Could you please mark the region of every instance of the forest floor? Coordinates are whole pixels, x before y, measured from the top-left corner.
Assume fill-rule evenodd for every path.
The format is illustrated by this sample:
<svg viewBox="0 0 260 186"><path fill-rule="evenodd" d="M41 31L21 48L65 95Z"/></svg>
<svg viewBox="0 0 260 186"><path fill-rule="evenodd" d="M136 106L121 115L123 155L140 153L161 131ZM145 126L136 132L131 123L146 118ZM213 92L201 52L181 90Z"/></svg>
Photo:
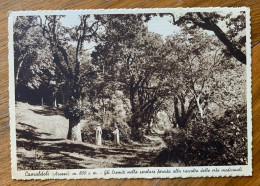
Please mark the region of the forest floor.
<svg viewBox="0 0 260 186"><path fill-rule="evenodd" d="M68 128L68 120L64 118L59 111L50 107L42 106L33 106L26 103L16 102L16 134L17 138L16 142L17 148L17 165L19 170L34 169L73 169L90 168L135 167L143 167L156 166L153 161L154 159L165 145L160 135L156 133L144 136L149 139L142 143L134 142L130 144L123 144L119 146L110 145L96 146L97 145L81 142L74 142L66 139Z"/></svg>

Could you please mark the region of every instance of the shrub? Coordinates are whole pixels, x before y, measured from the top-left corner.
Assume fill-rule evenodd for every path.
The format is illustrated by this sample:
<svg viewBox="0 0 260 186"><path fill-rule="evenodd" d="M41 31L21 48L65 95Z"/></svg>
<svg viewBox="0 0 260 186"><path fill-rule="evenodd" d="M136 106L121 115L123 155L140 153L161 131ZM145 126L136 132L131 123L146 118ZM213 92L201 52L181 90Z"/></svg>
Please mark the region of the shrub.
<svg viewBox="0 0 260 186"><path fill-rule="evenodd" d="M96 136L95 131L96 125L94 124L90 124L85 126L84 126L81 135L82 133L82 141L88 143L94 144L95 142L95 134Z"/></svg>
<svg viewBox="0 0 260 186"><path fill-rule="evenodd" d="M83 127L82 134L82 138L83 142L94 144L95 142L95 136L96 136L95 132L97 124L97 122L89 122ZM113 132L114 128L115 127L111 125L113 124L107 125L109 124L101 126L102 128L102 139L105 143L103 144L108 144L114 140ZM120 142L123 143L129 143L130 141L130 128L124 123L119 124L121 125L117 125L119 130Z"/></svg>
<svg viewBox="0 0 260 186"><path fill-rule="evenodd" d="M135 141L141 142L145 142L145 136L144 138L145 134L145 129L141 128L136 129L132 128L131 131L131 139Z"/></svg>
<svg viewBox="0 0 260 186"><path fill-rule="evenodd" d="M168 162L176 162L180 161L184 164L190 166L219 165L240 165L247 164L247 131L246 108L242 106L235 107L237 108L227 110L223 116L217 119L209 119L211 118L196 121L196 119L192 120L185 129L180 129L178 132L174 131L166 131L163 138L167 147L159 154L155 160L158 164L162 165Z"/></svg>

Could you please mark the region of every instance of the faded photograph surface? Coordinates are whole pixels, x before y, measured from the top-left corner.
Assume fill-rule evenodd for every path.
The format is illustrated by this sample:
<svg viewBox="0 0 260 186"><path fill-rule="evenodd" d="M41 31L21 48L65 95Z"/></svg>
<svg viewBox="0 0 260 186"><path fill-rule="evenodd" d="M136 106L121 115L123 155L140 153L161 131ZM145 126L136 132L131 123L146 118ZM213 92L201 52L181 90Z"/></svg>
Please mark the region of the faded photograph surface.
<svg viewBox="0 0 260 186"><path fill-rule="evenodd" d="M14 73L15 89L16 151L17 170L89 169L133 167L174 167L248 165L246 66L246 16L244 11L183 12L174 13L101 14L76 14L16 16L13 22Z"/></svg>

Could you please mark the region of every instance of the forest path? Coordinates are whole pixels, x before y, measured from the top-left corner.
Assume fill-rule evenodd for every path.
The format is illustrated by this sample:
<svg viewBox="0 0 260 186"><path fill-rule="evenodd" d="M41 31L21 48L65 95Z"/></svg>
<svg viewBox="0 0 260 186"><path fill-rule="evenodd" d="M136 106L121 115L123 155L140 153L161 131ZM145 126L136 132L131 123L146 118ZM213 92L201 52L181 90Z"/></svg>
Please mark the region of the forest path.
<svg viewBox="0 0 260 186"><path fill-rule="evenodd" d="M78 142L74 142L66 139L67 125L66 119L57 113L53 115L45 114L42 106L34 106L24 103L17 103L16 110L17 114L16 120L17 124L17 147L18 169L22 170L25 169L69 169L94 168L131 167L143 167L156 166L153 161L156 156L165 145L160 136L156 133L150 134L145 136L146 140L142 143L136 142L129 144L124 144L116 146L111 143L105 143L110 145L97 146L93 144Z"/></svg>

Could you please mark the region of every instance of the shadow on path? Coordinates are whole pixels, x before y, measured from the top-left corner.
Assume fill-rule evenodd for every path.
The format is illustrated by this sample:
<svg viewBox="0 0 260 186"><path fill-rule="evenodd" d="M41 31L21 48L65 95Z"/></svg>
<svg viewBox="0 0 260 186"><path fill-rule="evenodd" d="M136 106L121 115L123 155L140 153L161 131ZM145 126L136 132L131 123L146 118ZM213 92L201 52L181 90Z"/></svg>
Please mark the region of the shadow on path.
<svg viewBox="0 0 260 186"><path fill-rule="evenodd" d="M92 144L71 142L70 140L55 138L48 138L52 134L46 133L41 133L37 131L37 128L25 123L17 123L17 147L18 169L21 170L31 169L35 170L50 169L76 169L91 168L126 167L144 167L153 166L151 162L155 158L156 154L152 147L150 148L151 144L141 144L114 146L106 146L98 147ZM42 136L47 136L47 139Z"/></svg>
<svg viewBox="0 0 260 186"><path fill-rule="evenodd" d="M44 106L46 105L42 106L41 110L35 109L29 109L29 110L34 112L34 113L46 116L59 115L63 116L64 115L63 111L59 108L55 108L50 106Z"/></svg>

